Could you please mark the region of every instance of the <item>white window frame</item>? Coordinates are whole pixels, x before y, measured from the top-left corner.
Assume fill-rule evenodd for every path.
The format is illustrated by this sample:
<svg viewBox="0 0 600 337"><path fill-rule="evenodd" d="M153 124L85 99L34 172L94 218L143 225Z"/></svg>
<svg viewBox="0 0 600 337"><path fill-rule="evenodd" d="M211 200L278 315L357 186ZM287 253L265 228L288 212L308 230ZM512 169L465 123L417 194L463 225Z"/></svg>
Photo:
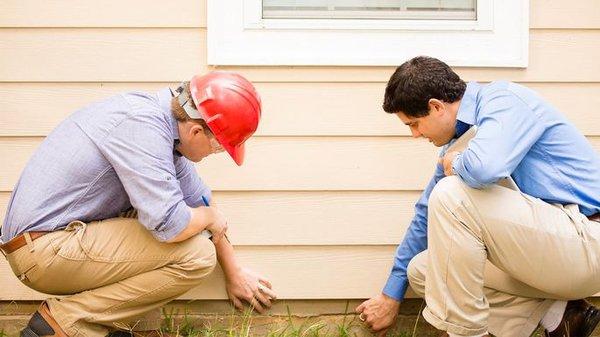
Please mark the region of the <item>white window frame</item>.
<svg viewBox="0 0 600 337"><path fill-rule="evenodd" d="M249 65L272 66L292 65L315 66L396 66L416 55L427 55L439 58L453 66L492 67L526 67L528 62L529 18L529 0L477 0L477 20L398 20L376 19L262 19L262 0L208 0L207 6L208 46L208 63L212 65Z"/></svg>

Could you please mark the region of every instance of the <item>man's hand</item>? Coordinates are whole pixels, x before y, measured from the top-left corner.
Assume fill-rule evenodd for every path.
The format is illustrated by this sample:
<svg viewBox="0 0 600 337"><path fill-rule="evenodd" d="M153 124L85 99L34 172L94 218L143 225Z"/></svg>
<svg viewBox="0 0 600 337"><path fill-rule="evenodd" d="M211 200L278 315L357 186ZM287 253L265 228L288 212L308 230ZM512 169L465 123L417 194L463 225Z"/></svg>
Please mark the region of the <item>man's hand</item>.
<svg viewBox="0 0 600 337"><path fill-rule="evenodd" d="M228 295L234 306L239 310L243 310L244 308L242 301L249 303L257 312L263 314L265 310L271 307L271 301L277 298L276 294L273 292L271 283L265 278L247 269L243 268L239 272L228 277L226 285Z"/></svg>
<svg viewBox="0 0 600 337"><path fill-rule="evenodd" d="M206 229L210 231L213 237L212 241L216 244L223 238L227 230L227 221L223 214L214 206L208 207L202 206L195 208L189 208L191 213L191 219L185 228L176 236L168 241L170 243L180 242L184 241Z"/></svg>
<svg viewBox="0 0 600 337"><path fill-rule="evenodd" d="M450 151L452 152L447 152L443 157L439 159L439 162L442 166L443 164L444 174L447 176L455 175L454 174L452 167L452 163L454 159L461 152L455 151Z"/></svg>
<svg viewBox="0 0 600 337"><path fill-rule="evenodd" d="M365 301L354 310L359 314L359 319L365 323L370 328L379 336L384 336L389 328L395 324L399 312L400 302L390 297L383 294L380 294L370 299Z"/></svg>

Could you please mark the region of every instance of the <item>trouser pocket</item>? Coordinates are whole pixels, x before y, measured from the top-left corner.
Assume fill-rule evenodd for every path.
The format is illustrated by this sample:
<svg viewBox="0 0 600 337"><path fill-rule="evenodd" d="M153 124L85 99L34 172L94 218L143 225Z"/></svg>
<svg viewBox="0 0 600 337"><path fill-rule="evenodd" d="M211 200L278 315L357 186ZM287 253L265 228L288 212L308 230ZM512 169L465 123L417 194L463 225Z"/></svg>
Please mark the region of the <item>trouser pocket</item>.
<svg viewBox="0 0 600 337"><path fill-rule="evenodd" d="M84 243L84 236L87 228L87 224L81 221L73 221L67 225L64 231L69 233L66 240L58 240L52 242L55 251L58 256L70 260L82 261L91 259L90 256L89 251Z"/></svg>
<svg viewBox="0 0 600 337"><path fill-rule="evenodd" d="M20 248L6 257L13 272L22 283L36 290L40 290L35 285L38 280L43 276L43 269L39 263L39 259L45 259L41 256L46 254L46 248L42 238L33 242L30 241L27 245ZM46 258L52 258L50 256Z"/></svg>

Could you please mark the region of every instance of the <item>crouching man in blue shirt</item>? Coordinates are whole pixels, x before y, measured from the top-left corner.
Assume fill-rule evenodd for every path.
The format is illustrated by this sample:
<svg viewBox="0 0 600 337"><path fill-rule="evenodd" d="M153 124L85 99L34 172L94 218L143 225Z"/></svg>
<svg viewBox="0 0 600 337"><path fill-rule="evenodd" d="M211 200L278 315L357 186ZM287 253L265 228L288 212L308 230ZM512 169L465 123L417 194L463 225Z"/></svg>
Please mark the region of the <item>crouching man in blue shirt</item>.
<svg viewBox="0 0 600 337"><path fill-rule="evenodd" d="M226 235L227 221L211 199L211 191L200 179L193 164L214 153L226 151L240 166L244 158L244 143L257 129L261 111L260 99L252 84L236 73L214 72L183 83L174 93L168 87L155 94L136 92L124 93L90 105L72 114L47 137L29 161L12 193L2 231L2 250L14 272L25 285L43 293L66 296L45 301L21 333L21 337L56 336L104 337L108 334L125 336L131 333L118 330L137 330L134 336L163 336L154 329L160 326L160 319L140 324L142 316L176 298L197 285L213 270L218 259L225 274L228 296L237 308L241 308L244 300L260 312L269 307L275 296L268 280L240 266ZM137 213L135 218L118 217L123 213ZM206 230L212 232L212 241L200 233Z"/></svg>
<svg viewBox="0 0 600 337"><path fill-rule="evenodd" d="M362 303L357 309L361 319L376 331L385 332L394 322L409 282L416 293L424 297L427 304L422 314L428 322L449 336L487 336L528 337L541 323L547 336L589 337L600 319L600 312L583 299L600 292L600 157L583 135L558 111L532 91L515 83L493 82L489 84L465 83L444 63L431 57L417 57L399 66L388 82L383 107L386 112L395 114L410 128L413 137L427 139L442 150L434 175L416 204L414 217L402 242L398 247L391 273L381 294ZM476 134L462 151L448 151L448 146L472 126L478 127ZM512 178L517 187L513 189L495 184L505 178Z"/></svg>

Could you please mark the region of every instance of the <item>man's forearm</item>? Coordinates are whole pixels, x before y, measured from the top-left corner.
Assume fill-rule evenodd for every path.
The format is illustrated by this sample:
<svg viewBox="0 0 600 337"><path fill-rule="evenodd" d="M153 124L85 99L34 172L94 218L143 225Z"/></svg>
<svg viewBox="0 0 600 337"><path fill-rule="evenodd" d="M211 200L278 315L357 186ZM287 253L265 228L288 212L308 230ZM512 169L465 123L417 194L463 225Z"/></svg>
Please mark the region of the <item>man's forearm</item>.
<svg viewBox="0 0 600 337"><path fill-rule="evenodd" d="M236 274L241 270L239 265L232 245L226 237L225 237L215 244L217 255L218 260L225 275L228 279L232 276Z"/></svg>
<svg viewBox="0 0 600 337"><path fill-rule="evenodd" d="M184 241L206 229L209 224L214 220L208 207L200 207L196 208L189 208L191 213L190 220L185 229L176 236L167 242L171 243Z"/></svg>

